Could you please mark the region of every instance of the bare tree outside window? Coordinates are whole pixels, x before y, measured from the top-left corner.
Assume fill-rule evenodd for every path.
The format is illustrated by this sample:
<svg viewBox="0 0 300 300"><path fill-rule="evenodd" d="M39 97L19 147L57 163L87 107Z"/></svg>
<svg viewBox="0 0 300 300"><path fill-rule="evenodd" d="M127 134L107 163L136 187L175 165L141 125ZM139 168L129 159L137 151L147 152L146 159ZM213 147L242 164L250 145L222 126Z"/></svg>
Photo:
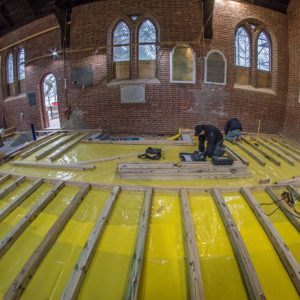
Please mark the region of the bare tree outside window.
<svg viewBox="0 0 300 300"><path fill-rule="evenodd" d="M7 76L8 84L13 83L14 81L13 64L13 57L12 53L9 53L7 63Z"/></svg>
<svg viewBox="0 0 300 300"><path fill-rule="evenodd" d="M259 70L266 71L270 72L270 44L269 39L265 32L261 32L258 38L257 47L257 67Z"/></svg>
<svg viewBox="0 0 300 300"><path fill-rule="evenodd" d="M21 80L25 79L25 52L23 48L22 48L20 52L19 51L19 55L18 62L19 80Z"/></svg>
<svg viewBox="0 0 300 300"><path fill-rule="evenodd" d="M235 63L237 66L246 67L250 67L250 39L248 34L244 28L240 27L237 31L236 33L235 40Z"/></svg>
<svg viewBox="0 0 300 300"><path fill-rule="evenodd" d="M114 62L125 61L130 61L130 45L129 47L130 41L130 31L128 27L125 22L122 21L118 23L118 24L115 28L114 32L113 33L113 44L114 46L119 45L123 45L118 47L114 47L113 52L113 60Z"/></svg>
<svg viewBox="0 0 300 300"><path fill-rule="evenodd" d="M152 22L149 20L145 20L142 24L139 29L138 41L140 45L139 46L139 60L156 60L156 44L155 46L156 40L156 29ZM146 43L146 46L141 44ZM152 43L154 44L149 44Z"/></svg>

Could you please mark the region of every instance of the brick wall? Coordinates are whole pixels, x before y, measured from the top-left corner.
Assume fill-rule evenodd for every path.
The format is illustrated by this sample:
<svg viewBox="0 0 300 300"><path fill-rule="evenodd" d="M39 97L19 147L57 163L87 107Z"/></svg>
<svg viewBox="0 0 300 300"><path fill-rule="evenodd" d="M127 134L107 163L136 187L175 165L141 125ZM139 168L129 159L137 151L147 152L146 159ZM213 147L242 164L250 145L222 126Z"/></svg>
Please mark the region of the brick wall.
<svg viewBox="0 0 300 300"><path fill-rule="evenodd" d="M285 133L294 139L300 142L300 38L299 40L300 32L300 2L297 0L291 0L288 10L288 24L289 46L289 67L287 103L286 110L284 128Z"/></svg>
<svg viewBox="0 0 300 300"><path fill-rule="evenodd" d="M42 57L49 54L50 49L59 49L60 35L58 29L25 42L26 60L31 59L26 65L26 92L36 92L38 105L34 107L29 107L27 98L16 99L20 105L14 106L12 101L5 101L6 120L9 125L14 123L20 128L28 128L30 121L34 121L37 127L43 127L40 84L44 75L52 71L57 77L60 116L63 126L93 128L107 124L111 131L129 133L172 133L177 131L179 127L192 128L198 123L208 123L223 127L227 119L234 116L240 118L246 131L255 131L259 118L262 122L262 132L277 132L283 129L288 81L279 79L288 77L287 15L253 5L230 1L216 2L213 17L213 25L214 35L212 40L203 40L202 10L201 1L197 0L184 1L178 0L169 1L151 0L126 0L101 1L79 6L73 9L71 20L71 46L63 62L61 54L55 61L50 57ZM120 19L124 19L133 30L137 30L139 22L148 17L152 19L157 28L159 40L162 44L158 50L158 78L160 83L146 83L146 103L134 104L120 104L120 85L110 85L113 78L111 48L106 46L111 44L111 32ZM234 44L235 30L242 21L248 19L255 20L270 34L272 45L272 93L254 90L234 88L235 77L234 64ZM176 43L188 43L193 49L196 55L196 84L170 83L170 53ZM211 49L221 50L227 59L227 82L225 86L204 84L204 58ZM93 69L94 84L83 88L72 87L71 69L88 65ZM45 28L47 22L53 27L56 23L54 16L36 21L35 27L30 24L8 35L10 43L23 37L27 30L32 33L33 28ZM68 102L73 110L71 121L64 118L64 109ZM132 80L137 76L135 60L132 60ZM129 15L140 15L136 25L130 18ZM4 74L2 70L2 94L6 87ZM24 122L20 123L20 110L25 112ZM1 53L3 66L8 49ZM138 49L132 46L131 54L134 58ZM136 42L136 33L132 32L132 43ZM6 45L4 38L0 38L0 45ZM67 88L65 91L63 81L67 77Z"/></svg>

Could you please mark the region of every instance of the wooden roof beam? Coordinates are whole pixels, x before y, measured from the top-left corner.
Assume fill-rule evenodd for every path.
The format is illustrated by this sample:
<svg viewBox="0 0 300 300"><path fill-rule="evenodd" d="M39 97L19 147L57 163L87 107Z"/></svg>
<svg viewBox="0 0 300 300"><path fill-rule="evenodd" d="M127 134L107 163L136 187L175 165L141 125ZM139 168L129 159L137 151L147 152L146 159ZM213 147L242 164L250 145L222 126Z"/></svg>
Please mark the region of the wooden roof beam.
<svg viewBox="0 0 300 300"><path fill-rule="evenodd" d="M213 35L213 18L214 2L216 1L212 0L203 0L203 22L204 34L204 38L208 39L212 39Z"/></svg>

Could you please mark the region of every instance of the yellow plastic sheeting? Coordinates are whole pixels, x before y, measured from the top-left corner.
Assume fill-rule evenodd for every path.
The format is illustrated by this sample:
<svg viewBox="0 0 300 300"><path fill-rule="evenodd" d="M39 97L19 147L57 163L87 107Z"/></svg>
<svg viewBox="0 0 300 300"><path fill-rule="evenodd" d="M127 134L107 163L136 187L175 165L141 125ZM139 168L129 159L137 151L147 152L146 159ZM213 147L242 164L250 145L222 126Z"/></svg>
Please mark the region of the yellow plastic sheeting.
<svg viewBox="0 0 300 300"><path fill-rule="evenodd" d="M149 225L149 229L145 251L144 263L140 286L139 299L170 299L174 300L179 299L189 299L187 283L188 277L186 273L184 247L184 242L182 228L180 205L178 194L166 194L158 193L154 194L151 217Z"/></svg>
<svg viewBox="0 0 300 300"><path fill-rule="evenodd" d="M300 299L295 288L270 241L254 215L241 194L237 193L224 193L223 195L243 239L258 276L264 291L267 299L277 300L286 299Z"/></svg>
<svg viewBox="0 0 300 300"><path fill-rule="evenodd" d="M113 299L123 299L125 296L130 266L134 252L141 210L143 204L144 194L142 193L127 192L123 191L119 196L103 235L86 276L79 294L78 299Z"/></svg>
<svg viewBox="0 0 300 300"><path fill-rule="evenodd" d="M0 261L0 298L2 297L12 282L35 249L43 239L45 235L69 203L79 189L80 188L69 187L65 187L52 201L44 210L29 226L9 250L2 258ZM37 198L31 201L36 202L41 199L39 192L44 186L31 196Z"/></svg>
<svg viewBox="0 0 300 300"><path fill-rule="evenodd" d="M297 261L300 266L300 236L297 230L287 218L284 214L273 201L268 194L264 191L257 191L252 193L259 204L266 203L274 203L273 205L261 205L261 207L266 214L270 214L274 212L269 218L280 235L286 244ZM275 212L273 210L277 209Z"/></svg>
<svg viewBox="0 0 300 300"><path fill-rule="evenodd" d="M212 197L209 193L198 194L190 192L189 196L198 250L200 260L200 264L203 281L205 296L206 299L225 299L225 294L227 299L248 299L236 259L222 221L219 214Z"/></svg>
<svg viewBox="0 0 300 300"><path fill-rule="evenodd" d="M25 290L22 299L59 299L70 276L74 267L98 217L108 198L111 191L107 190L102 190L92 189L88 194L68 223L49 252L44 259ZM44 288L40 288L41 284Z"/></svg>

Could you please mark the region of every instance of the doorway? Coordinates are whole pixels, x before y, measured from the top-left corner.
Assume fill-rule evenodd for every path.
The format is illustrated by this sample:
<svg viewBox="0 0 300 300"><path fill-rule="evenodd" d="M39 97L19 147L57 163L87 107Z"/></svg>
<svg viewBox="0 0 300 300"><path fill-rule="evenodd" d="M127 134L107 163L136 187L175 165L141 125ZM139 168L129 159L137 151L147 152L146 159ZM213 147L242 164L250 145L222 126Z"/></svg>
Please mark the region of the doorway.
<svg viewBox="0 0 300 300"><path fill-rule="evenodd" d="M49 74L44 77L42 84L43 103L44 121L45 125L44 123L45 128L58 129L60 129L60 124L58 106L57 89L57 85L55 76L53 74Z"/></svg>

